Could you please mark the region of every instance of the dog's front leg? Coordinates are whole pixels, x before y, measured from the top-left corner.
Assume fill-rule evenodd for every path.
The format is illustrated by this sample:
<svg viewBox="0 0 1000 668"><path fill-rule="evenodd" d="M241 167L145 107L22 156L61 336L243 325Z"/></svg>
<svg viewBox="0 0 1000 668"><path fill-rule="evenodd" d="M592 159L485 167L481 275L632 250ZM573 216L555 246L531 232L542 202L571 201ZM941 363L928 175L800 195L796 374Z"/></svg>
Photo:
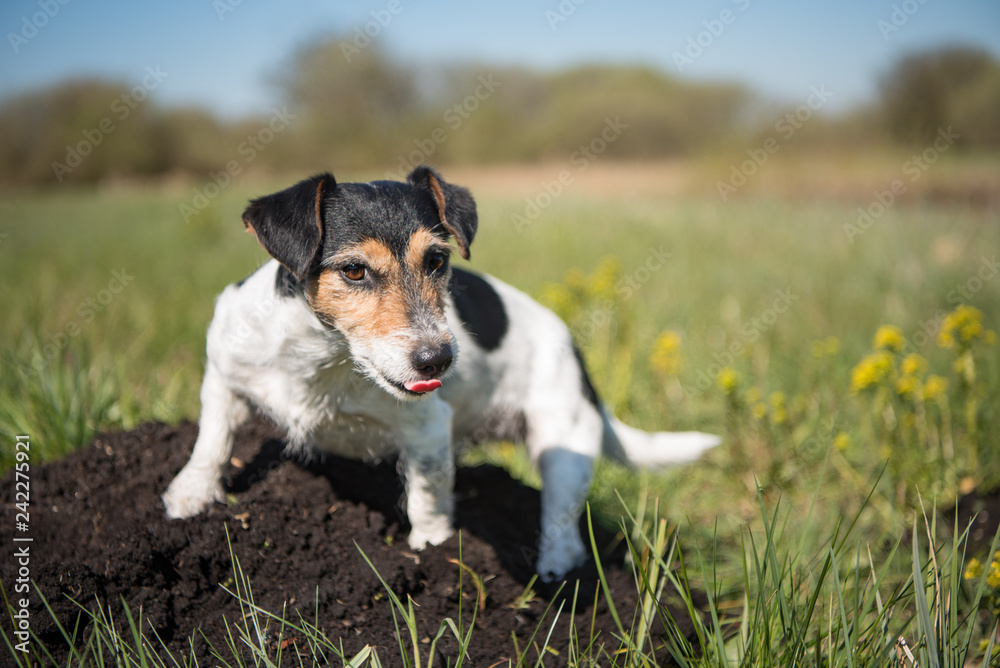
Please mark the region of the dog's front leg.
<svg viewBox="0 0 1000 668"><path fill-rule="evenodd" d="M403 429L404 447L402 454L402 464L406 487L406 505L408 517L412 527L408 542L412 549L423 549L427 544L438 545L453 534L453 493L455 473L455 465L452 444L452 410L444 401L434 396L419 404L420 409Z"/></svg>
<svg viewBox="0 0 1000 668"><path fill-rule="evenodd" d="M170 484L162 497L169 518L184 518L193 516L203 511L215 501L225 501L221 478L231 454L235 431L250 417L250 409L246 402L231 391L213 364L209 360L201 390L202 413L199 422L199 432L191 458Z"/></svg>

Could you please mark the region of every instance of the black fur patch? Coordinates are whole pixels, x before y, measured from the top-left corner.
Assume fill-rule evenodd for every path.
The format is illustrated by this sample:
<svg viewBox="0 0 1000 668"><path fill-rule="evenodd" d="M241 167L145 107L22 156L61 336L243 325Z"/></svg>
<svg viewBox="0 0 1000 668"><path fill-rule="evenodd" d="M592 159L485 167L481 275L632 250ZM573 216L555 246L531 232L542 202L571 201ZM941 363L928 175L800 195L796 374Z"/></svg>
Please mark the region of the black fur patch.
<svg viewBox="0 0 1000 668"><path fill-rule="evenodd" d="M415 168L408 176L408 181L423 192L434 202L442 224L454 237L463 258L469 259L469 249L478 227L478 218L475 202L468 190L445 182L438 173L429 167L421 165ZM437 195L442 196L444 203L444 211L440 211ZM437 192L432 184L437 184Z"/></svg>
<svg viewBox="0 0 1000 668"><path fill-rule="evenodd" d="M449 287L453 300L466 329L483 349L491 351L499 347L509 327L509 320L500 297L487 281L475 274L457 268L453 269Z"/></svg>
<svg viewBox="0 0 1000 668"><path fill-rule="evenodd" d="M290 272L292 278L299 282L318 272L324 260L336 256L340 250L368 239L383 242L397 258L403 258L415 231L422 226L444 240L454 235L463 255L467 256L478 226L475 202L467 189L444 182L431 168L417 167L407 182L387 181L337 184L332 174L320 174L276 193L252 200L243 215L244 224L251 229L261 245ZM279 274L281 280L286 282L287 276Z"/></svg>
<svg viewBox="0 0 1000 668"><path fill-rule="evenodd" d="M595 407L600 409L600 401L597 393L589 377L582 353L579 348L574 345L573 350L575 356L578 362L581 374L582 382L582 391L589 402Z"/></svg>
<svg viewBox="0 0 1000 668"><path fill-rule="evenodd" d="M320 252L324 232L323 207L325 191L335 187L334 177L327 173L302 181L287 189L251 201L243 215L244 225L251 229L260 244L299 279L304 279L315 264Z"/></svg>
<svg viewBox="0 0 1000 668"><path fill-rule="evenodd" d="M385 245L396 258L403 259L416 230L422 227L430 230L443 239L447 239L447 234L441 227L431 199L411 185L392 181L378 181L370 183L341 183L330 193L325 204L324 217L326 224L322 253L326 257L334 256L343 249L367 240L375 240Z"/></svg>
<svg viewBox="0 0 1000 668"><path fill-rule="evenodd" d="M287 268L282 265L277 270L275 281L275 288L277 293L283 297L295 297L301 290L301 284L292 274Z"/></svg>

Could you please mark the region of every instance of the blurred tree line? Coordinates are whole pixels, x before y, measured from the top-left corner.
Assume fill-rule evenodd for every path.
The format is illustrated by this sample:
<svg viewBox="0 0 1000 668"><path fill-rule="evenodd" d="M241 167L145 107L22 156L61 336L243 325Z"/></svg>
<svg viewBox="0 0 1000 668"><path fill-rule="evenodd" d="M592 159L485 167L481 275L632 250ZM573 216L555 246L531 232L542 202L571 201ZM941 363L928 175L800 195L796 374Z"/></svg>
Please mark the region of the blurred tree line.
<svg viewBox="0 0 1000 668"><path fill-rule="evenodd" d="M282 121L266 116L226 122L199 108L165 108L155 103L155 95L115 81L79 80L19 96L0 106L0 182L11 184L90 182L121 176L206 175L235 162L255 170L296 171L375 167L399 174L421 161L439 164L563 160L598 138L610 121L628 125L627 129L601 149L614 159L651 159L685 156L733 146L770 124L777 115L743 86L685 81L648 67L590 66L549 73L522 69L469 65L435 68L394 61L373 44L346 60L339 36L300 48L274 78L283 98L275 111ZM832 144L921 146L932 142L939 128L954 126L964 147L1000 149L1000 63L986 52L962 47L910 54L881 76L879 97L871 106L816 124L802 139Z"/></svg>

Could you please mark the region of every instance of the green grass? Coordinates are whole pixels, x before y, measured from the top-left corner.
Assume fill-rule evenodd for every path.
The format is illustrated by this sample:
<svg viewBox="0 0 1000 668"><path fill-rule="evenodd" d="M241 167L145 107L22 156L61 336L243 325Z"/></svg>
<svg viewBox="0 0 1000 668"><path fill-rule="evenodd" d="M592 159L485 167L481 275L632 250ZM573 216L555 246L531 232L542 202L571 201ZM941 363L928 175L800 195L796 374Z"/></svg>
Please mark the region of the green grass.
<svg viewBox="0 0 1000 668"><path fill-rule="evenodd" d="M901 666L964 667L977 656L995 656L996 608L1000 600L1000 587L985 574L970 575L965 531L940 540L934 522L926 516L913 526L908 550L899 542L874 559L872 547L856 540L849 521L829 528L823 543L814 552L798 552L796 539L779 506L771 511L760 501L760 518L765 529L759 537L748 531L742 549L742 596L735 600L722 594L714 563L714 545L685 548L654 511L652 532L637 531L644 518L628 515L622 526L633 560L640 605L636 610L618 610L603 574L598 549L591 531L591 543L601 580L601 592L617 623L618 632L602 639L584 619L575 622L576 590L571 605L548 603L523 651L514 639L507 666L545 666L553 629L561 614L574 615L567 653L558 660L572 666L604 665L643 668L662 665L665 658L682 667L821 665L835 667ZM352 657L320 630L320 621L267 610L254 603L253 585L242 571L238 558L232 554L233 577L220 587L240 602L240 618L225 621L228 631L224 646L208 648L220 665L239 667L340 665L349 667L395 665L432 668L443 659L435 653L438 640L450 633L459 645L455 667L463 665L467 650L476 640L476 605L464 618L442 620L428 647L418 639L429 631L419 627L411 598L403 602L376 571L388 595L399 639L398 655L382 657L369 645ZM86 622L67 629L53 616L66 645L72 649L65 665L88 668L110 665L176 668L197 665L192 651L169 651L153 629L125 603L117 617L101 601L92 609L76 601ZM56 664L50 649L33 639L26 654L15 650L20 641L0 631L17 667ZM470 572L469 594L488 595L487 587ZM649 632L657 621L667 630L665 643ZM694 626L687 636L677 631L679 622ZM890 574L896 569L909 574L896 582ZM465 568L460 569L458 589L464 592ZM990 552L1000 545L998 530Z"/></svg>
<svg viewBox="0 0 1000 668"><path fill-rule="evenodd" d="M205 336L216 294L228 283L245 276L265 258L243 231L239 218L247 193L228 193L187 225L176 208L188 193L167 196L152 191L112 195L89 191L47 191L4 198L0 205L4 237L0 243L0 274L7 289L0 293L0 307L6 315L0 327L3 366L0 372L0 435L6 438L15 432L33 434L41 459L55 458L86 442L96 428L129 427L142 420L157 419L172 422L197 415Z"/></svg>
<svg viewBox="0 0 1000 668"><path fill-rule="evenodd" d="M780 664L785 649L838 665L879 665L893 633L905 633L912 650L928 652L935 614L976 643L988 630L974 624L980 600L962 582L965 545L940 525L931 533L937 550L910 554L918 541L892 548L925 517L920 501L945 508L964 491L994 489L1000 480L1000 355L982 339L969 348L975 375L953 367L966 351L940 348L934 337L943 315L963 303L981 310L984 330L1000 330L1000 281L991 265L1000 237L994 213L973 207L897 203L852 243L844 229L867 201L788 201L749 191L725 205L713 196L604 195L569 189L520 232L511 217L524 212L524 195L478 195L481 229L473 247L474 269L494 274L555 307L570 322L604 400L621 418L647 429L698 429L724 434L726 443L697 464L665 473L637 475L608 464L599 465L591 497L596 521L616 525L626 498L636 519L623 533L635 549L640 591L651 594L641 611L621 611L625 631L647 628L662 577L687 590L708 591L716 605L696 648L677 640L670 654L692 665L719 665L724 655L755 665ZM0 440L29 433L39 459L53 459L87 442L96 429L127 428L150 418L172 422L197 416L205 336L216 294L267 259L239 221L246 199L288 184L231 187L186 225L177 207L191 192L144 190L117 193L71 189L8 195L0 203L0 310ZM873 336L881 325L894 325L909 345L903 352L887 351L892 370L869 388L852 392L852 369L873 350ZM897 392L905 355L914 351L926 361L920 380L932 373L948 380L947 390L935 400L920 401ZM500 443L467 456L501 463L530 484L538 482L522 451ZM667 329L679 334L679 369L658 372L649 361L656 337ZM653 650L638 637L623 638L624 656L641 657ZM953 596L947 607L936 594L925 611L914 583ZM580 658L625 665L624 659L586 655L587 638L580 638ZM743 609L738 635L725 615L734 605ZM660 520L680 529L667 542ZM14 454L4 448L0 466L10 466Z"/></svg>

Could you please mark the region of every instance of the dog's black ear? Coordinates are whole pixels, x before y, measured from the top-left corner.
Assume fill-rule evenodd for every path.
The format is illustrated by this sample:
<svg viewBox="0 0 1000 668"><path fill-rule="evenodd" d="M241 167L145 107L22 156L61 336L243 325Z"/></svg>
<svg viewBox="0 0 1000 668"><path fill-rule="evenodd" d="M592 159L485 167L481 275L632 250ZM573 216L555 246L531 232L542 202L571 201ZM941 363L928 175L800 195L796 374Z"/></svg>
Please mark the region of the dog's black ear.
<svg viewBox="0 0 1000 668"><path fill-rule="evenodd" d="M335 189L336 183L332 174L325 173L300 182L282 191L253 200L243 214L243 221L248 231L252 233L268 253L288 269L297 280L303 280L309 272L322 244L324 225L322 210L324 195Z"/></svg>
<svg viewBox="0 0 1000 668"><path fill-rule="evenodd" d="M466 259L470 257L469 248L477 231L478 219L475 201L467 189L447 183L430 167L421 165L415 168L408 176L408 181L428 195L437 209L442 227L454 238L462 257Z"/></svg>

